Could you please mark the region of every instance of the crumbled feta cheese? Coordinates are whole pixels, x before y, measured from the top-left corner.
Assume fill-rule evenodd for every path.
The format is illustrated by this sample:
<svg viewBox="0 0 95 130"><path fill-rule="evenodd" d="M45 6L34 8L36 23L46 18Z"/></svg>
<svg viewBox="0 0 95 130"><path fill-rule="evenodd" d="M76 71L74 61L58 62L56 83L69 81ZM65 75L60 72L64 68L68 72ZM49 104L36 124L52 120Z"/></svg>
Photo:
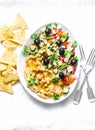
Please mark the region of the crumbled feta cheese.
<svg viewBox="0 0 95 130"><path fill-rule="evenodd" d="M69 92L69 88L67 87L63 89L63 93L66 94Z"/></svg>
<svg viewBox="0 0 95 130"><path fill-rule="evenodd" d="M73 69L72 66L68 66L67 69L67 70L69 73L72 72Z"/></svg>

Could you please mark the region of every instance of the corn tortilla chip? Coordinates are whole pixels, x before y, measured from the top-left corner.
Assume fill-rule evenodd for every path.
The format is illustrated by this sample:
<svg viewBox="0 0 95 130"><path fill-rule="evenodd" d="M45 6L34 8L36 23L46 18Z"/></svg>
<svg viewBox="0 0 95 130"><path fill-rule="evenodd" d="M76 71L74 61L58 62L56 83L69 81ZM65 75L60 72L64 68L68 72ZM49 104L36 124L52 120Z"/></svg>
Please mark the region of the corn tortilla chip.
<svg viewBox="0 0 95 130"><path fill-rule="evenodd" d="M16 48L18 45L19 44L13 41L7 40L6 40L2 42L2 44L5 48L9 50L13 50L16 49Z"/></svg>
<svg viewBox="0 0 95 130"><path fill-rule="evenodd" d="M0 30L0 42L1 42L7 39L8 38L13 38L14 37L14 33L5 25L3 25L3 26Z"/></svg>
<svg viewBox="0 0 95 130"><path fill-rule="evenodd" d="M0 83L0 91L6 92L10 94L13 94L13 92L11 84L4 84L1 80Z"/></svg>
<svg viewBox="0 0 95 130"><path fill-rule="evenodd" d="M17 43L21 45L23 45L25 41L25 30L21 30L23 29L19 30L19 31L15 33L14 38L9 38L9 40Z"/></svg>
<svg viewBox="0 0 95 130"><path fill-rule="evenodd" d="M18 81L19 80L17 71L13 66L9 65L8 64L7 70L4 71L3 70L2 75L6 80L4 80L5 85L6 84L10 83L11 85L11 82L16 81L14 83Z"/></svg>
<svg viewBox="0 0 95 130"><path fill-rule="evenodd" d="M7 68L7 66L1 63L0 64L0 72L6 70Z"/></svg>
<svg viewBox="0 0 95 130"><path fill-rule="evenodd" d="M14 66L16 66L17 59L17 55L12 51L10 50L6 50L6 51L2 56L1 58L0 56L0 63L7 64Z"/></svg>
<svg viewBox="0 0 95 130"><path fill-rule="evenodd" d="M0 27L0 42L4 41L6 39L2 32L2 29Z"/></svg>
<svg viewBox="0 0 95 130"><path fill-rule="evenodd" d="M17 56L14 52L13 50L17 48L17 46L22 45L25 41L25 29L29 28L28 27L28 26L22 16L18 13L15 20L14 20L13 24L9 27L8 27L5 25L3 25L0 29L0 41L2 44L6 49L6 50L0 58L0 91L6 92L10 94L13 94L12 85L18 82L19 80L19 79L17 71L17 66L16 64L17 60Z"/></svg>
<svg viewBox="0 0 95 130"><path fill-rule="evenodd" d="M18 76L17 71L13 66L8 65L6 70L5 70L1 72L0 73L0 90L8 93L13 94L12 85L18 82L19 80Z"/></svg>
<svg viewBox="0 0 95 130"><path fill-rule="evenodd" d="M14 21L10 27L11 30L23 29L27 29L28 27L28 26L22 16L18 13L15 20Z"/></svg>

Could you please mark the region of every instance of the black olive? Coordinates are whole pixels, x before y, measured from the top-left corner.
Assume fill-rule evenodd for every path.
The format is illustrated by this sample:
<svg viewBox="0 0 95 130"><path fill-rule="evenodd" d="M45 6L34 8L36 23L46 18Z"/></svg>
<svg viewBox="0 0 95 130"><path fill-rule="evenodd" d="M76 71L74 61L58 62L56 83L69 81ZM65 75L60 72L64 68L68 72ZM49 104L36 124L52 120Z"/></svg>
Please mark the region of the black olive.
<svg viewBox="0 0 95 130"><path fill-rule="evenodd" d="M64 48L60 48L59 50L59 54L62 56L64 56L65 50Z"/></svg>
<svg viewBox="0 0 95 130"><path fill-rule="evenodd" d="M71 60L71 65L77 65L78 60L74 59Z"/></svg>
<svg viewBox="0 0 95 130"><path fill-rule="evenodd" d="M38 47L40 43L40 40L39 39L35 39L34 42Z"/></svg>
<svg viewBox="0 0 95 130"><path fill-rule="evenodd" d="M60 72L59 74L59 78L62 79L64 79L65 76L63 72Z"/></svg>
<svg viewBox="0 0 95 130"><path fill-rule="evenodd" d="M49 63L49 59L45 58L42 60L44 61L44 65L48 65Z"/></svg>
<svg viewBox="0 0 95 130"><path fill-rule="evenodd" d="M62 41L61 40L57 40L56 43L58 47L60 47L62 43Z"/></svg>
<svg viewBox="0 0 95 130"><path fill-rule="evenodd" d="M51 29L50 28L46 28L45 33L47 35L49 35L51 33Z"/></svg>

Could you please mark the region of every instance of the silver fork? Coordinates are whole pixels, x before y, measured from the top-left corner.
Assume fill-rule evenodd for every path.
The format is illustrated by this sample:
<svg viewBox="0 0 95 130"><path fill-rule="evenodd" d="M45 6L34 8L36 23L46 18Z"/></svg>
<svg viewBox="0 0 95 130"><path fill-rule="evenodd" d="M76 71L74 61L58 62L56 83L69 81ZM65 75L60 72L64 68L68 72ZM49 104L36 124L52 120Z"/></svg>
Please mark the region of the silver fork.
<svg viewBox="0 0 95 130"><path fill-rule="evenodd" d="M85 66L85 59L86 61L85 55L83 49L81 45L79 45L80 57L80 66L79 75L76 87L76 90L73 98L73 102L74 104L78 104L80 102L80 98L82 95L82 91L80 91L80 86L81 72L82 70L81 65L82 67L84 63Z"/></svg>
<svg viewBox="0 0 95 130"><path fill-rule="evenodd" d="M88 82L87 87L87 93L90 100L91 102L92 98L94 99L94 94L92 89L89 84L88 78L88 74L92 71L93 67L92 61L94 60L94 54L95 50L93 48L92 50L85 65L85 66L85 70L82 63L81 65L80 63L80 67L84 70L85 73L85 76L81 85L79 86L81 87L78 86L74 96L73 103L75 104L79 104L80 101L82 96L82 91L84 84L87 78L87 84ZM85 59L85 55L82 47L80 44L79 48L81 57L80 56L80 61L81 59L84 60ZM87 67L86 66L89 65L91 66L90 69L88 69L87 73L86 70ZM92 94L93 96L91 96Z"/></svg>
<svg viewBox="0 0 95 130"><path fill-rule="evenodd" d="M91 72L93 69L95 64L95 49L92 49L91 53L90 54L86 63L85 68L83 68L83 66L81 66L84 72L86 78L86 81L87 81L87 96L88 96L88 98L91 103L95 101L95 96L93 92L93 89L90 87L89 80L88 80L88 77L86 72L87 72L87 69L89 69L88 72L90 71ZM89 68L90 67L90 68Z"/></svg>

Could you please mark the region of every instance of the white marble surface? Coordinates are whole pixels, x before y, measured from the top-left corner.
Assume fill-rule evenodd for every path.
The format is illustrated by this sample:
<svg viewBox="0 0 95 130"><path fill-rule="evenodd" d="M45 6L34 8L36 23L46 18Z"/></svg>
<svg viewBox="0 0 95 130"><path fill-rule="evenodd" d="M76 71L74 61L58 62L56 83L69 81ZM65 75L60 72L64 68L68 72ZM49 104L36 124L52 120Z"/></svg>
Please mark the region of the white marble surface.
<svg viewBox="0 0 95 130"><path fill-rule="evenodd" d="M17 127L23 127L22 129L24 130L24 127L29 127L33 128L30 130L95 130L95 103L89 103L86 93L86 83L83 90L83 96L81 101L79 105L77 106L72 103L72 97L73 95L67 100L58 104L52 105L45 104L35 100L35 99L29 96L24 90L20 83L18 83L13 87L14 91L14 95L10 95L6 93L0 92L0 130L11 130ZM55 0L57 1L51 0L52 1L46 0L33 0L35 1L25 0L10 0L4 1L6 0L0 0L0 26L3 24L8 24L13 20L15 16L18 12L21 13L27 22L29 26L30 30L27 31L27 37L39 27L44 24L50 22L54 21L62 23L68 27L72 32L79 43L83 44L87 57L92 47L95 47L95 20L94 16L95 8L94 6L95 0L83 0L79 1L75 0L66 0L68 1L62 0ZM89 77L92 88L93 86L94 94L95 92L95 81L93 77L95 77L95 70L94 70L92 75ZM0 45L0 56L3 52L3 50ZM87 8L82 8L85 6Z"/></svg>
<svg viewBox="0 0 95 130"><path fill-rule="evenodd" d="M56 6L59 7L57 6L63 7L68 6L72 7L70 6L78 6L76 7L83 6L93 6L95 4L95 0L0 0L0 6L8 7L23 6L40 6L38 7L47 6Z"/></svg>

